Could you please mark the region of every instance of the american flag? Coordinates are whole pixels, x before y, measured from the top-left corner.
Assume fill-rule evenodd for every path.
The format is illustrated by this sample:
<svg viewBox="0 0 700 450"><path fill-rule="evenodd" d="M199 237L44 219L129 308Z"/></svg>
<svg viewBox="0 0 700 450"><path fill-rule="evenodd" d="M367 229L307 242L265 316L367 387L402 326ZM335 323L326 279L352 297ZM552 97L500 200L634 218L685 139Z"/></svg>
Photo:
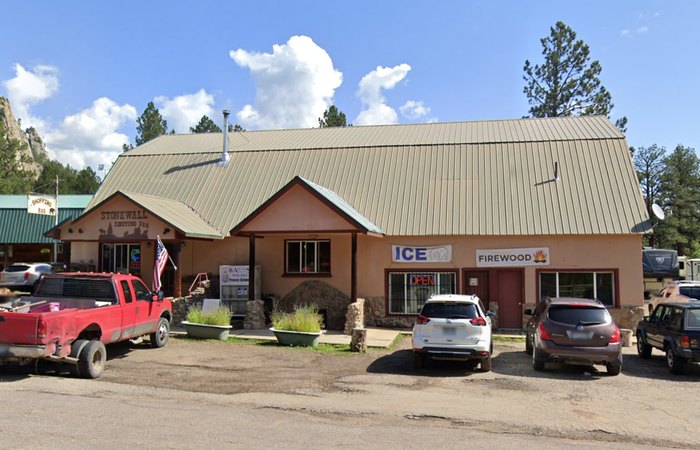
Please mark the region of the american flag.
<svg viewBox="0 0 700 450"><path fill-rule="evenodd" d="M153 291L158 292L161 288L161 276L163 272L169 256L168 252L158 236L156 247L155 261L153 279Z"/></svg>

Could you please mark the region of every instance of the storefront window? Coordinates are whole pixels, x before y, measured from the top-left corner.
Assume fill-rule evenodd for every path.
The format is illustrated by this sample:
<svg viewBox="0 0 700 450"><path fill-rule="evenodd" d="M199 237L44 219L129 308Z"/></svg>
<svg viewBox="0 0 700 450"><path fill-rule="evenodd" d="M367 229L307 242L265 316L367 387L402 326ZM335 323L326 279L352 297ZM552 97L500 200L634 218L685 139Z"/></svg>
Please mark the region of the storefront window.
<svg viewBox="0 0 700 450"><path fill-rule="evenodd" d="M330 240L314 240L312 241L286 241L286 273L291 274L309 273L311 274L315 273L330 274Z"/></svg>
<svg viewBox="0 0 700 450"><path fill-rule="evenodd" d="M140 276L141 263L140 244L102 244L101 271L108 272L131 274Z"/></svg>
<svg viewBox="0 0 700 450"><path fill-rule="evenodd" d="M389 314L418 314L425 301L433 294L452 294L456 293L456 282L457 274L454 272L389 272L388 276Z"/></svg>
<svg viewBox="0 0 700 450"><path fill-rule="evenodd" d="M566 297L598 299L606 306L615 306L614 289L614 274L611 272L540 272L540 298L547 297Z"/></svg>

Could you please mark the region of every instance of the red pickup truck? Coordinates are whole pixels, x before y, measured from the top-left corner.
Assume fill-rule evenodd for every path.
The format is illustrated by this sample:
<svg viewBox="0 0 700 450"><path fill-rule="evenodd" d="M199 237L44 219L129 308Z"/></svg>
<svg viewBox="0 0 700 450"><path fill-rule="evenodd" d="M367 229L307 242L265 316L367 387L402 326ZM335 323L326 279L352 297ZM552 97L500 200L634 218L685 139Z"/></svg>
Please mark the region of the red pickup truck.
<svg viewBox="0 0 700 450"><path fill-rule="evenodd" d="M150 291L140 278L131 275L104 273L63 273L43 276L31 297L23 297L0 306L0 364L14 363L27 364L39 359L71 364L72 373L84 378L98 378L106 365L106 344L129 340L150 334L150 342L153 347L163 347L169 339L172 305L170 301Z"/></svg>

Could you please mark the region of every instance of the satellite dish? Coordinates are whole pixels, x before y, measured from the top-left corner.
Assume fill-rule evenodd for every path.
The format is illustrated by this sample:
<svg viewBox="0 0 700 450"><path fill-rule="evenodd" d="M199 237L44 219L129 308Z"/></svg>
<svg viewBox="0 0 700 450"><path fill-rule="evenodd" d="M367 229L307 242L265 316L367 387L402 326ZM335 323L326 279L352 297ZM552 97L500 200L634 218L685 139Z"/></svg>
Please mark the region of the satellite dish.
<svg viewBox="0 0 700 450"><path fill-rule="evenodd" d="M662 208L657 204L653 204L651 208L652 211L655 216L658 220L664 220L665 218L665 214Z"/></svg>

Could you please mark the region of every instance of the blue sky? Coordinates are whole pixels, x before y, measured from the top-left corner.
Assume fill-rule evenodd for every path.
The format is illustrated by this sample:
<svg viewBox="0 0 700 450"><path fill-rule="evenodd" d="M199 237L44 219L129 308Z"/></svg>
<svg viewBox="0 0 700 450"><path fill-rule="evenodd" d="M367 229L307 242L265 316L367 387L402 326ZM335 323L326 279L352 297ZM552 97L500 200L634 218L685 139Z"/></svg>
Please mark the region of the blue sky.
<svg viewBox="0 0 700 450"><path fill-rule="evenodd" d="M230 108L234 120L250 130L312 126L327 104L336 104L354 124L426 122L516 118L526 115L529 107L523 91L523 61L541 62L540 41L558 19L564 21L590 46L591 56L603 65L601 77L615 104L611 119L628 116L628 142L634 146L663 145L670 149L679 144L700 148L697 106L700 102L700 29L697 25L700 3L672 1L587 1L583 2L527 1L400 1L313 2L309 1L201 1L194 3L150 1L92 2L41 2L28 0L3 3L3 38L0 50L0 95L9 96L23 124L39 128L55 158L74 167L110 165L127 139L133 142L138 114L153 100L178 133L186 133L203 111L219 123L222 109Z"/></svg>

